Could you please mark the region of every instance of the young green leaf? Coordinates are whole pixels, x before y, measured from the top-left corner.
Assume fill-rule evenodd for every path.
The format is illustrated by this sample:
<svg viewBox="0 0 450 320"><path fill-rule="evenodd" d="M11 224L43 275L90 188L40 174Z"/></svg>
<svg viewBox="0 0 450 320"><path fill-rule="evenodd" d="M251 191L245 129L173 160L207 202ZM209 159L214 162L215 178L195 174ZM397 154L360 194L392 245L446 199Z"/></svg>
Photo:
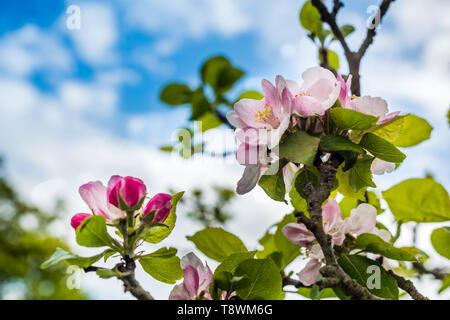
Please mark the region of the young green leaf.
<svg viewBox="0 0 450 320"><path fill-rule="evenodd" d="M363 233L358 236L353 246L364 251L382 255L383 256L390 259L405 261L417 261L416 256L409 251L394 247L393 245L385 241L378 236L374 234L367 233Z"/></svg>
<svg viewBox="0 0 450 320"><path fill-rule="evenodd" d="M81 268L86 268L90 266L99 260L104 256L108 254L113 254L115 251L111 249L108 249L94 256L88 257L82 257L68 252L61 248L56 248L56 250L50 258L41 264L40 269L46 269L59 263L64 262L69 265L75 265Z"/></svg>
<svg viewBox="0 0 450 320"><path fill-rule="evenodd" d="M370 133L366 133L360 141L359 145L367 150L371 153L378 158L389 162L400 163L407 157L399 150L392 144L380 137L374 134Z"/></svg>
<svg viewBox="0 0 450 320"><path fill-rule="evenodd" d="M367 155L357 160L356 164L350 169L349 174L349 179L350 187L351 185L356 193L362 188L367 187L371 187L375 188L376 186L372 179L371 165L374 158Z"/></svg>
<svg viewBox="0 0 450 320"><path fill-rule="evenodd" d="M363 148L362 148L345 137L341 136L327 135L329 136L322 136L320 143L320 148L325 151L331 152L344 151L351 151L360 154L364 154L365 152Z"/></svg>
<svg viewBox="0 0 450 320"><path fill-rule="evenodd" d="M180 259L176 255L177 250L174 248L161 248L152 253L139 257L139 261L145 271L150 275L157 280L165 283L174 284L176 280L181 279L183 275L183 271L180 265Z"/></svg>
<svg viewBox="0 0 450 320"><path fill-rule="evenodd" d="M321 33L322 27L322 23L320 14L316 7L313 6L310 0L307 0L301 9L299 18L302 25L305 29L309 31L313 34L317 36Z"/></svg>
<svg viewBox="0 0 450 320"><path fill-rule="evenodd" d="M448 258L446 259L450 259L450 227L444 227L440 228L434 229L431 235L431 242L435 250L442 256Z"/></svg>
<svg viewBox="0 0 450 320"><path fill-rule="evenodd" d="M384 268L377 262L366 257L358 255L351 255L343 254L338 259L338 263L347 274L361 285L367 287L370 292L375 295L384 298L397 300L399 296L398 286L396 280L388 274ZM380 283L376 283L378 279Z"/></svg>
<svg viewBox="0 0 450 320"><path fill-rule="evenodd" d="M269 197L276 201L284 201L286 192L283 174L283 166L285 163L285 161L278 161L271 165L275 167L275 169L278 165L278 172L275 174L264 174L260 179L258 183L259 185L265 192Z"/></svg>
<svg viewBox="0 0 450 320"><path fill-rule="evenodd" d="M204 253L207 256L213 259L218 261L222 261L230 255L234 253L241 252L247 252L247 249L243 243L238 237L231 233L226 231L221 228L206 228L191 236L187 236L187 239L191 241L196 245L197 249Z"/></svg>
<svg viewBox="0 0 450 320"><path fill-rule="evenodd" d="M429 177L424 179L409 179L402 182L383 192L383 197L387 202L391 211L397 220L405 222L409 221L424 222L440 222L450 220L450 206L449 195L443 186Z"/></svg>
<svg viewBox="0 0 450 320"><path fill-rule="evenodd" d="M192 93L191 89L186 85L178 83L173 83L166 85L163 89L160 94L160 99L164 102L170 105L175 106L181 105L189 102L191 97Z"/></svg>
<svg viewBox="0 0 450 320"><path fill-rule="evenodd" d="M330 114L333 121L338 127L342 129L365 130L369 129L375 126L378 119L379 118L372 115L368 115L351 109L339 108L333 108L330 110Z"/></svg>
<svg viewBox="0 0 450 320"><path fill-rule="evenodd" d="M288 136L280 143L278 152L280 157L295 163L301 163L305 165L312 165L315 158L320 140L319 138L311 136L303 131L298 131Z"/></svg>
<svg viewBox="0 0 450 320"><path fill-rule="evenodd" d="M108 246L114 248L112 240L107 231L105 217L100 215L95 215L84 220L81 224L76 230L76 240L79 245L89 247L97 247Z"/></svg>
<svg viewBox="0 0 450 320"><path fill-rule="evenodd" d="M236 291L237 296L244 300L270 300L277 299L281 296L282 282L281 275L279 269L271 259L248 259L250 260L245 260L239 264L235 271L235 276L245 276L250 280L250 285Z"/></svg>

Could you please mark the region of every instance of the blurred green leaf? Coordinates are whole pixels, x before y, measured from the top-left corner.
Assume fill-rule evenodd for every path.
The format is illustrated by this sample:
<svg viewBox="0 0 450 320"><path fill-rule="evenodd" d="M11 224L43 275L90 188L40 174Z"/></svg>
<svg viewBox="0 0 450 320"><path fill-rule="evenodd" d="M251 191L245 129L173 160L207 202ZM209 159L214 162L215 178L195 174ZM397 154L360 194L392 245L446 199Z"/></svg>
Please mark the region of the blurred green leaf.
<svg viewBox="0 0 450 320"><path fill-rule="evenodd" d="M181 105L186 103L190 101L192 93L191 89L186 85L178 83L172 83L165 86L162 90L160 94L160 99L164 102L170 105L175 106Z"/></svg>
<svg viewBox="0 0 450 320"><path fill-rule="evenodd" d="M322 28L322 23L320 13L312 4L310 0L306 1L301 10L299 15L300 21L302 25L305 29L309 31L316 36L320 35Z"/></svg>
<svg viewBox="0 0 450 320"><path fill-rule="evenodd" d="M217 94L222 94L231 89L235 82L239 80L244 74L242 70L231 65L231 63L225 57L221 56L217 56L209 59L204 63L201 69L201 77L203 82L209 84Z"/></svg>
<svg viewBox="0 0 450 320"><path fill-rule="evenodd" d="M206 228L191 236L187 236L186 238L194 243L198 249L207 256L213 259L218 261L222 261L230 255L234 253L243 252L247 252L247 249L243 243L238 237L231 233L226 231L221 228Z"/></svg>
<svg viewBox="0 0 450 320"><path fill-rule="evenodd" d="M73 254L61 248L57 248L53 255L47 260L41 264L41 269L46 269L57 264L61 262L66 262L66 264L79 266L81 268L87 268L107 254L113 254L115 251L111 249L108 249L94 256L90 257L82 257Z"/></svg>
<svg viewBox="0 0 450 320"><path fill-rule="evenodd" d="M435 250L442 256L448 259L450 259L450 227L444 227L440 228L434 229L431 235L431 242Z"/></svg>

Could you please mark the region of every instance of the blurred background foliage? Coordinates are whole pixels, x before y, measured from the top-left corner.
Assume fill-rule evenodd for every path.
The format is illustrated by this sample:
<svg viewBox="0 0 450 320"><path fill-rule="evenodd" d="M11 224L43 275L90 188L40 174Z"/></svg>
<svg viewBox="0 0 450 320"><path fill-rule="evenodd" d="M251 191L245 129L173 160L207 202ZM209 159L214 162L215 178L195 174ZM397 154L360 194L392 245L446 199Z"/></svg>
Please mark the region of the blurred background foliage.
<svg viewBox="0 0 450 320"><path fill-rule="evenodd" d="M44 212L37 208L22 201L12 186L6 179L2 173L2 165L0 160L0 299L86 299L88 295L76 289L69 289L66 284L68 276L65 267L56 267L46 270L40 270L41 263L51 255L57 247L68 249L67 245L60 239L51 236L48 227L58 215L54 213ZM54 211L61 212L63 206L58 202Z"/></svg>

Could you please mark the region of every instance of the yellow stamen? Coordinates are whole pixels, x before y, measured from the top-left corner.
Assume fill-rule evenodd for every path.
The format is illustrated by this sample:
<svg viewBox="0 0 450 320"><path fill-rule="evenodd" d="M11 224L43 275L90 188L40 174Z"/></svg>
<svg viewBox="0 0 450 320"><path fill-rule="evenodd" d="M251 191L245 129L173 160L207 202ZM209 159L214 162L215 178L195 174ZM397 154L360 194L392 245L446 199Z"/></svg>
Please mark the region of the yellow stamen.
<svg viewBox="0 0 450 320"><path fill-rule="evenodd" d="M270 115L272 112L272 106L270 105L265 104L264 106L264 110L263 111L259 111L256 113L255 114L256 119L255 122L261 122L261 121L269 119Z"/></svg>

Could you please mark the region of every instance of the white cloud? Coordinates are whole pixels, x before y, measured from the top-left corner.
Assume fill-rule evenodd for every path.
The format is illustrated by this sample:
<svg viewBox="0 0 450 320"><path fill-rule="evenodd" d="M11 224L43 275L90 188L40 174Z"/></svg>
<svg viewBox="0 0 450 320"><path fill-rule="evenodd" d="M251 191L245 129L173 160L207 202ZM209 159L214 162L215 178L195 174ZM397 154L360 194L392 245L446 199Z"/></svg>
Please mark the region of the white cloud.
<svg viewBox="0 0 450 320"><path fill-rule="evenodd" d="M82 59L91 64L96 65L103 65L111 63L118 59L114 50L118 37L118 32L116 22L115 13L109 5L102 3L88 2L84 2L79 5L81 12L81 29L67 29L65 21L69 16L63 15L59 25L73 41L78 52Z"/></svg>
<svg viewBox="0 0 450 320"><path fill-rule="evenodd" d="M35 25L29 24L19 29L9 33L0 40L0 71L15 76L29 76L35 71L45 69L47 73L57 72L66 73L71 71L73 63L72 58L59 39L51 33L45 32Z"/></svg>

